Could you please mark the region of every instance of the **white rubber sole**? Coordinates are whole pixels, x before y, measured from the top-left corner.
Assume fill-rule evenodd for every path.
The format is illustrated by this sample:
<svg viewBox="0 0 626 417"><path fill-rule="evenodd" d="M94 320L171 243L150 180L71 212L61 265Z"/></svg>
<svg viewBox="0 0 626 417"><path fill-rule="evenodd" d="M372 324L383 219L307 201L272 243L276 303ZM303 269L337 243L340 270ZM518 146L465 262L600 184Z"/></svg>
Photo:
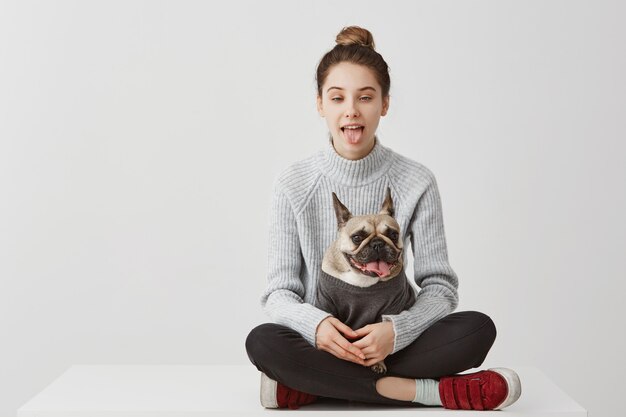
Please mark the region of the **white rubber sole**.
<svg viewBox="0 0 626 417"><path fill-rule="evenodd" d="M261 373L261 378L260 397L261 405L266 408L278 408L277 397L277 382L274 380L268 377L265 373Z"/></svg>
<svg viewBox="0 0 626 417"><path fill-rule="evenodd" d="M508 388L508 392L507 396L502 403L493 409L499 410L509 406L518 400L521 395L521 383L519 377L516 372L510 369L506 368L493 368L488 369L501 375L506 381Z"/></svg>

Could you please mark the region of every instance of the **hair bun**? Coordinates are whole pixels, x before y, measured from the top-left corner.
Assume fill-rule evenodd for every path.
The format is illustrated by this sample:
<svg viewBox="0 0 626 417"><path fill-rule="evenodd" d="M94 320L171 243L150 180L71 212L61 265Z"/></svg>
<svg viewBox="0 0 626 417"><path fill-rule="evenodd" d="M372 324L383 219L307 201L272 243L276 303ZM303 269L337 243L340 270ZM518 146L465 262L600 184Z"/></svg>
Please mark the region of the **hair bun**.
<svg viewBox="0 0 626 417"><path fill-rule="evenodd" d="M353 44L365 46L375 50L375 46L373 36L368 30L357 26L351 26L343 28L336 38L336 43L339 45L353 45Z"/></svg>

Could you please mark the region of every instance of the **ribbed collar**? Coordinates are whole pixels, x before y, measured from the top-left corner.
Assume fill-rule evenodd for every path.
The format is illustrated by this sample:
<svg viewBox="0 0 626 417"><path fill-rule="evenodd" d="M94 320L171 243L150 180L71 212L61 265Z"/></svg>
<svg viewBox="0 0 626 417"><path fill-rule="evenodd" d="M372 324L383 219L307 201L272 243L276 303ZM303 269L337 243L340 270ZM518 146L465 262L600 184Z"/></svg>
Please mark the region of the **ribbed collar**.
<svg viewBox="0 0 626 417"><path fill-rule="evenodd" d="M354 186L363 185L374 181L384 174L392 161L392 154L391 150L381 145L377 136L375 136L375 145L368 155L358 160L350 160L343 157L337 153L332 144L332 137L329 136L328 142L326 148L320 152L320 162L323 174L333 180L343 185Z"/></svg>

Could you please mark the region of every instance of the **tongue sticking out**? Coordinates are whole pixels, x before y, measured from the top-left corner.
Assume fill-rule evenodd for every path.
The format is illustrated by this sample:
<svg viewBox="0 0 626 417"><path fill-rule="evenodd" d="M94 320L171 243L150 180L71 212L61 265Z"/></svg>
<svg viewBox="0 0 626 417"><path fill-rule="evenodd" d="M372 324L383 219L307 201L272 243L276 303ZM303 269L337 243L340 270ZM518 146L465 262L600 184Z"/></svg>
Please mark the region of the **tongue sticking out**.
<svg viewBox="0 0 626 417"><path fill-rule="evenodd" d="M370 262L366 264L364 270L376 273L380 277L384 277L389 275L390 271L389 264L386 262L381 260L377 261Z"/></svg>
<svg viewBox="0 0 626 417"><path fill-rule="evenodd" d="M363 129L363 128L354 129L344 128L343 131L345 136L351 144L356 144L360 139L362 135Z"/></svg>

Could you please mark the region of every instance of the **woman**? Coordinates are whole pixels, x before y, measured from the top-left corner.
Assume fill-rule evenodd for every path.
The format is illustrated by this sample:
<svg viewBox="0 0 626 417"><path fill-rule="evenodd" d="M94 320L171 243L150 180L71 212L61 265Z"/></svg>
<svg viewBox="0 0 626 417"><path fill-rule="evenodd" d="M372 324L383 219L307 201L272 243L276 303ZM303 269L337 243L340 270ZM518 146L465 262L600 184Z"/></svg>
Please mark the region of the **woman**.
<svg viewBox="0 0 626 417"><path fill-rule="evenodd" d="M375 50L372 34L365 29L353 26L344 28L337 36L337 45L322 58L317 70L317 106L319 114L326 119L330 134L326 148L313 156L293 164L278 177L274 191L270 229L268 286L262 297L262 305L274 322L255 327L247 338L246 347L250 360L262 372L261 401L263 406L296 408L322 397L395 405L438 406L454 409L500 409L517 401L521 390L518 376L513 370L500 368L463 375L454 375L482 363L495 339L496 329L490 317L478 312L451 313L458 306L457 277L448 262L440 198L434 176L426 167L383 146L376 135L379 119L388 112L390 82L387 63ZM377 212L387 187L391 188L395 214L406 243L410 241L414 257L414 280L420 290L412 307L399 314L382 316L384 321L353 330L328 313L315 307L315 295L324 251L334 239L337 227L332 205L332 191L356 215ZM382 377L371 371L369 366L384 359L388 370Z"/></svg>

